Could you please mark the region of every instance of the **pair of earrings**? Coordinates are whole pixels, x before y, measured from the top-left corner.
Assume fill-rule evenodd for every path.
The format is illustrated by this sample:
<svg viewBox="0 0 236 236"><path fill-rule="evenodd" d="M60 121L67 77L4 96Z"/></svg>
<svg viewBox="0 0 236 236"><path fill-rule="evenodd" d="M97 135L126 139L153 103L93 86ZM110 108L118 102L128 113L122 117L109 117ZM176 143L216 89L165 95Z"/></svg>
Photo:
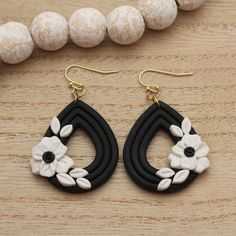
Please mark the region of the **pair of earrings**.
<svg viewBox="0 0 236 236"><path fill-rule="evenodd" d="M70 79L68 72L70 69L75 67L103 74L109 74L118 72L116 71L102 71L78 65L71 65L65 69L65 76L69 83L74 101L66 107L63 110L58 116L53 118L49 127L40 143L33 148L30 162L33 173L47 178L51 184L64 191L74 193L86 192L100 186L108 180L112 174L116 166L118 159L118 148L116 139L110 127L101 115L88 105L79 99L86 93L85 86ZM143 74L147 72L154 72L168 75L179 76L184 76L193 75L190 73L185 73L179 74L165 71L146 69L139 76L139 82L145 89L148 100L152 100L153 104L141 115L135 123L130 132L125 143L123 155L125 167L128 173L135 183L147 190L154 192L167 193L175 192L187 186L202 172L209 167L209 161L207 157L209 149L206 143L202 142L200 137L192 127L190 120L188 118L184 118L176 111L164 102L158 100L160 93L160 87L147 84L142 81ZM73 160L66 154L68 148L66 145L74 131L81 128L87 133L94 145L96 150L96 155L92 163L84 168L75 168ZM172 150L168 157L170 164L170 168L165 168L157 169L150 165L146 156L147 148L155 134L161 128L170 136L174 143Z"/></svg>

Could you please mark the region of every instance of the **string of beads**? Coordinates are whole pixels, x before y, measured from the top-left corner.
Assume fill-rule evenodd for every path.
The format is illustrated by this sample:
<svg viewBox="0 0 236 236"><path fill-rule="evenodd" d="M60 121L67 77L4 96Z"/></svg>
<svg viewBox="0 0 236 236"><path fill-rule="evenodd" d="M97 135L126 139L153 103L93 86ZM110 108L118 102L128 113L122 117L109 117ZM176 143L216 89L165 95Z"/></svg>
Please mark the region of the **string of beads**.
<svg viewBox="0 0 236 236"><path fill-rule="evenodd" d="M60 49L68 42L69 38L79 47L90 48L99 45L104 39L107 33L111 40L120 45L129 45L138 41L144 33L146 27L153 30L163 30L171 26L177 17L178 9L189 11L197 9L203 4L205 0L139 0L137 8L130 6L120 6L111 11L106 18L99 10L92 8L82 8L74 12L71 16L68 21L62 16L55 12L44 12L35 17L32 22L30 29L20 22L9 22L0 26L0 60L9 64L17 64L27 59L31 54L35 46L48 51L54 51Z"/></svg>

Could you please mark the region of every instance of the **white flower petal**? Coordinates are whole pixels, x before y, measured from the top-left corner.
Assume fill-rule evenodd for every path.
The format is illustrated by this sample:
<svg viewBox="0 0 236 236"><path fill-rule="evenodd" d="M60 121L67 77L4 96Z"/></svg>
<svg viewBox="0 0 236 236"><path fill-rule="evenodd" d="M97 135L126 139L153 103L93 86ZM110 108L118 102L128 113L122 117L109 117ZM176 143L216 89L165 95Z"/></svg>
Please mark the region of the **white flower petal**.
<svg viewBox="0 0 236 236"><path fill-rule="evenodd" d="M64 173L60 173L56 175L56 176L58 180L62 185L67 187L76 185L76 183L74 179L69 175Z"/></svg>
<svg viewBox="0 0 236 236"><path fill-rule="evenodd" d="M55 157L58 161L59 160L64 156L68 149L66 146L61 143L61 144L57 146L57 147L54 151Z"/></svg>
<svg viewBox="0 0 236 236"><path fill-rule="evenodd" d="M59 160L56 170L57 173L67 173L67 171L68 171L70 167L68 167L68 165L63 162L60 162Z"/></svg>
<svg viewBox="0 0 236 236"><path fill-rule="evenodd" d="M181 159L180 158L173 155L172 158L171 163L170 161L170 165L172 168L179 169L181 168L180 162L181 164Z"/></svg>
<svg viewBox="0 0 236 236"><path fill-rule="evenodd" d="M51 121L51 126L50 124L51 128L51 129L56 136L60 130L60 122L57 117L53 117Z"/></svg>
<svg viewBox="0 0 236 236"><path fill-rule="evenodd" d="M170 153L168 157L166 158L170 161L172 161L172 159L176 157L173 153Z"/></svg>
<svg viewBox="0 0 236 236"><path fill-rule="evenodd" d="M186 146L189 146L194 148L197 149L201 143L201 139L199 135L196 134L192 135L187 134L183 136L182 140Z"/></svg>
<svg viewBox="0 0 236 236"><path fill-rule="evenodd" d="M181 127L183 131L184 134L189 134L191 130L191 122L190 121L186 116L182 122Z"/></svg>
<svg viewBox="0 0 236 236"><path fill-rule="evenodd" d="M91 184L90 181L84 178L78 178L76 181L79 187L83 189L90 189L91 188Z"/></svg>
<svg viewBox="0 0 236 236"><path fill-rule="evenodd" d="M167 187L168 189L171 184L171 179L166 178L168 179L163 179L163 180L159 182L157 189L157 191L163 191L167 189Z"/></svg>
<svg viewBox="0 0 236 236"><path fill-rule="evenodd" d="M192 170L196 167L197 163L197 161L195 157L189 157L191 158L187 157L182 157L181 160L181 168L184 169Z"/></svg>
<svg viewBox="0 0 236 236"><path fill-rule="evenodd" d="M39 144L34 147L33 146L32 152L32 156L34 159L39 161L42 160L42 156L43 154L46 150L45 146L43 145L41 144L43 143L39 143Z"/></svg>
<svg viewBox="0 0 236 236"><path fill-rule="evenodd" d="M47 150L48 149L47 151L51 151L51 152L55 153L54 152L57 148L58 146L62 145L62 144L60 140L57 136L53 136L51 137L45 137L42 139L42 143L46 146L47 146Z"/></svg>
<svg viewBox="0 0 236 236"><path fill-rule="evenodd" d="M76 178L81 178L87 176L89 174L87 170L80 168L76 168L72 170L71 170L69 174L73 177Z"/></svg>
<svg viewBox="0 0 236 236"><path fill-rule="evenodd" d="M173 184L178 184L182 183L186 180L189 175L190 171L188 170L181 170L179 171L175 174L175 175L173 179L173 183L172 181Z"/></svg>
<svg viewBox="0 0 236 236"><path fill-rule="evenodd" d="M50 162L50 166L53 168L54 168L55 171L58 163L59 162L55 159L51 164Z"/></svg>
<svg viewBox="0 0 236 236"><path fill-rule="evenodd" d="M40 172L39 172L41 176L48 177L52 177L55 173L56 166L56 162L55 161L49 164L48 164L43 161L41 164L40 168Z"/></svg>
<svg viewBox="0 0 236 236"><path fill-rule="evenodd" d="M203 171L209 167L209 161L207 157L203 157L197 160L197 164L194 170L195 172L199 174L203 172Z"/></svg>
<svg viewBox="0 0 236 236"><path fill-rule="evenodd" d="M74 164L74 162L69 156L65 155L60 161L60 162L64 162L65 163L71 168Z"/></svg>
<svg viewBox="0 0 236 236"><path fill-rule="evenodd" d="M71 125L67 125L62 128L60 132L60 136L64 138L70 136L70 134L71 134L73 130L73 126L70 124Z"/></svg>
<svg viewBox="0 0 236 236"><path fill-rule="evenodd" d="M184 155L184 151L183 148L182 148L178 145L176 144L172 149L173 153L181 157L182 156Z"/></svg>
<svg viewBox="0 0 236 236"><path fill-rule="evenodd" d="M209 148L207 144L204 142L202 142L196 151L196 154L195 154L197 158L199 158L207 156L209 152Z"/></svg>
<svg viewBox="0 0 236 236"><path fill-rule="evenodd" d="M65 173L74 165L74 161L71 158L67 156L63 156L58 162L57 164L56 171L58 173Z"/></svg>
<svg viewBox="0 0 236 236"><path fill-rule="evenodd" d="M156 175L162 178L168 178L172 177L175 173L172 169L168 168L162 168L156 172Z"/></svg>
<svg viewBox="0 0 236 236"><path fill-rule="evenodd" d="M183 137L183 133L181 129L179 127L175 125L171 125L170 128L171 133L175 136L178 137Z"/></svg>
<svg viewBox="0 0 236 236"><path fill-rule="evenodd" d="M32 173L37 174L38 175L40 170L41 162L42 161L36 161L35 159L31 158L30 160L31 170L32 168Z"/></svg>
<svg viewBox="0 0 236 236"><path fill-rule="evenodd" d="M56 148L61 142L59 138L57 136L54 136L50 137L43 137L41 140L40 144L44 150L44 152L49 151L53 152Z"/></svg>
<svg viewBox="0 0 236 236"><path fill-rule="evenodd" d="M178 146L183 149L186 147L184 142L182 140L180 141L179 141L175 144Z"/></svg>

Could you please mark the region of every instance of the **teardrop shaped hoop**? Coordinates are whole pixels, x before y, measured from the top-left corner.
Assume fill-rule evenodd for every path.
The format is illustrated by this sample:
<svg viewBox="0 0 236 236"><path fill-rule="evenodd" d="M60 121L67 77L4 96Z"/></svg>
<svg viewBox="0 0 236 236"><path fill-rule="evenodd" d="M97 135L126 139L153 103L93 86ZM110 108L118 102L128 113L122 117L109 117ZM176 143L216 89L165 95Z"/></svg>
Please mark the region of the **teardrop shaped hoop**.
<svg viewBox="0 0 236 236"><path fill-rule="evenodd" d="M112 174L115 169L118 159L118 147L116 139L111 129L108 124L101 115L97 112L91 107L85 103L81 101L77 101L76 103L73 102L64 109L58 116L59 121L63 127L69 124L73 125L73 130L79 128L86 132L92 141L95 146L96 154L93 162L83 169L87 171L88 175L85 177L91 184L91 188L87 189L83 189L77 184L70 187L66 187L61 184L58 180L56 175L48 180L58 188L68 192L77 193L86 192L90 190L94 189L100 186L108 180ZM66 145L70 138L71 135L65 138L59 137L62 143ZM46 133L45 136L49 137L54 135L50 127ZM69 174L75 167L68 172Z"/></svg>
<svg viewBox="0 0 236 236"><path fill-rule="evenodd" d="M109 179L116 167L118 159L118 148L116 139L111 129L102 116L91 107L80 100L76 102L73 102L63 109L63 110L58 116L53 118L51 124L40 143L33 148L33 157L31 160L31 165L33 173L46 177L51 184L64 191L72 193L83 193L94 189L102 185ZM66 155L67 148L67 144L76 129L81 129L86 133L87 133L95 147L96 153L94 160L88 166L81 168L76 166L71 158Z"/></svg>
<svg viewBox="0 0 236 236"><path fill-rule="evenodd" d="M194 156L198 146L204 148L199 155L207 155L208 146L203 142L199 143L200 138L192 127L189 119L185 118L185 119L176 111L168 105L161 101L159 101L160 106L158 108L155 103L152 105L140 116L131 129L124 146L123 155L125 167L129 175L136 184L149 191L159 193L172 193L180 190L191 184L194 179L202 172L210 166L207 157L202 157L202 159L197 160ZM162 129L167 133L173 141L175 145L171 151L175 150L178 154L170 152L168 157L171 167L166 167L158 169L152 166L148 161L146 156L148 147L155 134ZM185 142L188 141L195 145L196 149L186 146ZM187 157L182 153L186 152ZM194 139L197 143L193 143ZM189 159L191 154L192 159Z"/></svg>

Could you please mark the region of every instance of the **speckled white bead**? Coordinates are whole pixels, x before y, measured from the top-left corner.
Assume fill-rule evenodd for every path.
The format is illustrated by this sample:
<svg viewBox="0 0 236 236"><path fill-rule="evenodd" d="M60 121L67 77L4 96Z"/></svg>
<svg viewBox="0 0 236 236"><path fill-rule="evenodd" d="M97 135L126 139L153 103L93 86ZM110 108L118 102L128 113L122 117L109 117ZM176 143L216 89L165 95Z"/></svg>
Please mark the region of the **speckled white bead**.
<svg viewBox="0 0 236 236"><path fill-rule="evenodd" d="M138 6L144 18L147 28L149 28L155 30L162 30L168 28L173 23L176 18L178 9L175 0L140 0Z"/></svg>
<svg viewBox="0 0 236 236"><path fill-rule="evenodd" d="M69 22L69 31L71 40L76 44L81 47L87 47L87 48L96 46L100 44L104 39L106 34L106 19L102 13L96 9L92 8L83 8L74 12L71 16Z"/></svg>
<svg viewBox="0 0 236 236"><path fill-rule="evenodd" d="M110 13L107 18L107 28L109 36L113 41L119 44L124 45L128 45L134 43L139 40L142 36L144 32L145 28L145 24L143 18L141 14L136 8L129 6L122 6L115 9L111 12Z"/></svg>
<svg viewBox="0 0 236 236"><path fill-rule="evenodd" d="M34 41L36 45L40 48L45 50L52 51L57 50L61 48L67 43L68 39L68 27L66 19L62 16L55 12L43 12L34 18L32 22L31 29L31 33Z"/></svg>
<svg viewBox="0 0 236 236"><path fill-rule="evenodd" d="M176 0L179 5L179 7L181 10L190 11L194 10L200 7L205 1L206 0Z"/></svg>
<svg viewBox="0 0 236 236"><path fill-rule="evenodd" d="M14 64L19 63L27 59L31 54L33 50L34 46L34 44L29 31L27 27L23 24L18 22L9 22L0 26L0 56L2 61L9 64Z"/></svg>

